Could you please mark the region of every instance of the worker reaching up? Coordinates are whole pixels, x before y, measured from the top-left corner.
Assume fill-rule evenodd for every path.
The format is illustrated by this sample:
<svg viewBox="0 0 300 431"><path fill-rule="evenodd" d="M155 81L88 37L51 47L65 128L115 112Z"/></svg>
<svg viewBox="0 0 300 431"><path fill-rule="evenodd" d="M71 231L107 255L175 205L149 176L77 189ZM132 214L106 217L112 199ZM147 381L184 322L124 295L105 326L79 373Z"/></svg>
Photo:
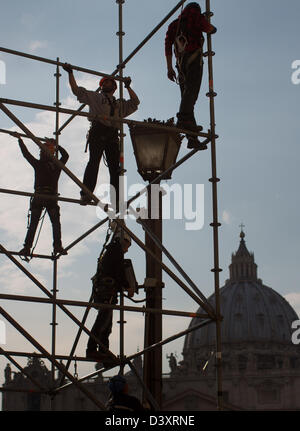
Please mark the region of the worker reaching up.
<svg viewBox="0 0 300 431"><path fill-rule="evenodd" d="M40 159L36 159L28 150L17 131L14 136L18 138L19 146L24 157L31 165L34 169L35 173L34 195L30 203L30 209L31 213L30 222L24 244L20 254L26 256L30 255L30 252L43 208L46 208L52 224L53 236L53 242L54 254L58 254L67 255L66 250L62 247L61 236L60 209L57 200L58 195L57 190L58 182L61 170L55 163L45 150L40 150ZM55 155L56 147L56 143L54 139L47 139L44 145L53 157ZM60 162L66 164L69 157L68 153L59 145L58 150L61 154ZM45 195L45 197L35 196L36 195Z"/></svg>
<svg viewBox="0 0 300 431"><path fill-rule="evenodd" d="M103 77L100 82L101 93L94 91L89 91L82 87L78 87L70 65L66 64L63 68L69 73L69 81L73 94L76 95L79 102L89 105L89 109L91 125L88 137L89 151L89 161L86 167L83 180L83 184L92 192L94 191L97 181L99 165L104 151L110 175L110 184L114 187L116 200L116 210L118 213L119 207L119 186L120 164L120 154L118 134L118 124L113 121L113 117L120 117L121 101L115 99L113 95L117 88L116 81L110 77ZM127 78L125 82L125 88L127 88L130 98L127 100L123 100L123 117L127 117L136 111L140 102L136 94L130 87L131 79ZM92 200L81 190L81 201L84 206ZM107 117L104 119L95 118L97 115Z"/></svg>
<svg viewBox="0 0 300 431"><path fill-rule="evenodd" d="M199 4L195 2L190 2L183 10L179 17L170 24L167 31L165 39L165 52L167 64L168 78L172 81L176 81L176 74L172 64L172 48L173 44L176 60L176 67L178 70L178 77L181 93L181 101L177 118L177 127L195 132L203 129L197 126L194 115L194 107L198 97L201 85L203 70L203 45L204 41L203 32L211 34L216 33L216 28L210 24L202 13ZM199 141L191 135L187 135L188 141L188 148L193 148L198 147Z"/></svg>

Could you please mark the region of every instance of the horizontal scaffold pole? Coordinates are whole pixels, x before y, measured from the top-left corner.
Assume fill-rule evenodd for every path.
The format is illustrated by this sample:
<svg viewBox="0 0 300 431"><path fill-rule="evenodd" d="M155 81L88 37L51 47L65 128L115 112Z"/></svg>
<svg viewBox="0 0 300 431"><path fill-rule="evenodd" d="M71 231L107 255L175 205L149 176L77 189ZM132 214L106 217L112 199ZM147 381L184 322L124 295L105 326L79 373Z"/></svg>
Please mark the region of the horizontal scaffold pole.
<svg viewBox="0 0 300 431"><path fill-rule="evenodd" d="M0 129L0 133L8 134L15 137L15 132L14 132L10 130L4 129ZM20 137L23 138L28 139L32 139L26 135L27 134L19 133ZM44 137L43 138L41 137L36 137L41 141L45 141L48 139Z"/></svg>
<svg viewBox="0 0 300 431"><path fill-rule="evenodd" d="M50 356L54 358L54 359L59 360L66 361L68 360L82 362L94 362L94 360L89 359L89 358L77 356L63 355L56 354ZM33 357L42 359L48 357L44 355L45 354L33 352L35 353L28 352L12 351L9 351L5 352L11 356L22 357L26 357L28 358ZM5 355L1 352L0 350L0 355Z"/></svg>
<svg viewBox="0 0 300 431"><path fill-rule="evenodd" d="M104 303L91 302L81 301L62 299L50 299L38 297L19 295L0 293L0 299L5 300L9 300L27 302L43 303L52 304L58 304L74 306L81 307L89 307L97 309L101 307L101 308L121 310L124 310L132 312L153 313L155 314L172 315L193 318L206 318L210 317L206 314L174 310L163 310L151 308L144 307L128 306L115 305Z"/></svg>
<svg viewBox="0 0 300 431"><path fill-rule="evenodd" d="M0 47L0 51L3 52L14 55L28 58L34 60L50 64L57 66L63 66L66 64L63 62L61 62L57 60L54 60L34 55L2 47ZM101 72L94 70L89 69L74 65L71 65L72 69L94 75L99 76L106 77L110 77L113 75L111 75ZM113 76L114 79L121 81L123 81L127 79L116 76Z"/></svg>
<svg viewBox="0 0 300 431"><path fill-rule="evenodd" d="M161 124L144 122L135 120L131 120L124 118L114 116L113 119L114 123L124 123L130 125L136 125L143 126L149 128L166 131L167 132L189 134L189 135L198 136L206 138L211 138L209 133L198 132L198 133L178 128L174 126L169 126ZM47 111L64 113L69 114L77 112L71 109L66 108L54 107L50 105L39 104L35 103L22 101L11 99L4 98L0 98L1 104L7 104L15 106L20 106L35 109L43 110ZM78 115L84 117L90 117L90 114L87 112L78 112L77 116ZM95 119L103 120L107 120L109 118L106 116L95 115ZM28 137L32 137L31 136L27 134Z"/></svg>
<svg viewBox="0 0 300 431"><path fill-rule="evenodd" d="M171 336L153 345L147 347L143 350L127 357L125 361L126 363L135 359L156 348L160 347L186 335L189 333L199 329L205 326L211 322L211 320L205 320L200 323L188 328L185 330ZM82 382L90 378L94 377L103 372L103 368L102 368L77 380L80 382ZM53 392L55 393L67 388L73 384L69 383L61 387L56 388Z"/></svg>
<svg viewBox="0 0 300 431"><path fill-rule="evenodd" d="M4 189L0 188L0 193L4 193L9 194L23 196L32 197L36 197L44 199L54 200L59 201L71 203L81 204L81 200L77 199L61 197L56 195L46 195L37 193L33 193L8 189ZM88 205L94 206L98 205L94 202L90 202L86 204Z"/></svg>
<svg viewBox="0 0 300 431"><path fill-rule="evenodd" d="M55 257L54 255L52 256L37 254L31 254L30 256L31 258L46 259L53 260L57 259L57 254ZM9 254L13 256L25 256L19 252L15 251L8 251ZM0 249L0 254L6 254L6 252L5 252Z"/></svg>

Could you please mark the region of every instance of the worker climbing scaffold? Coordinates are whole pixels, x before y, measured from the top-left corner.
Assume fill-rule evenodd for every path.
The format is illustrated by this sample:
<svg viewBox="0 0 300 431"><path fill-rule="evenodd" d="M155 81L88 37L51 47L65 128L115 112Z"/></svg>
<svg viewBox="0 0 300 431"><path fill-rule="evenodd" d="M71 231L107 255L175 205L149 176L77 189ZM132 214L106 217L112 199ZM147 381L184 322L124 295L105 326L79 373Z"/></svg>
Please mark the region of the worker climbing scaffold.
<svg viewBox="0 0 300 431"><path fill-rule="evenodd" d="M103 254L99 256L96 274L92 277L93 287L93 298L96 303L100 303L113 305L117 303L117 294L124 289L128 292L129 297L134 297L134 287L129 285L126 274L124 255L128 250L131 245L131 239L129 235L119 230L113 237L111 241L106 248ZM101 344L98 345L93 337L89 337L86 353L87 358L105 363L108 362L111 355L108 355L107 350L109 347L109 338L112 328L112 324L113 308L99 307L96 320L90 332L100 340Z"/></svg>
<svg viewBox="0 0 300 431"><path fill-rule="evenodd" d="M203 72L203 45L204 41L203 32L211 34L216 33L216 28L210 24L202 13L200 5L196 2L192 2L187 5L177 19L170 24L167 31L165 39L165 53L167 65L167 74L169 79L174 82L178 81L181 93L181 101L177 118L177 127L195 132L201 131L203 127L197 126L194 114L194 108L200 90ZM188 148L197 148L201 145L197 137L187 134L188 142ZM178 79L172 64L172 48L173 44L176 61L176 67L178 71ZM205 145L200 149L207 149Z"/></svg>
<svg viewBox="0 0 300 431"><path fill-rule="evenodd" d="M73 94L77 96L78 101L89 105L91 126L88 135L87 141L89 148L89 161L85 170L83 182L92 193L96 187L99 165L104 151L110 175L110 180L111 186L115 192L116 212L119 212L119 186L120 164L120 153L117 123L112 120L115 115L120 117L121 101L115 99L113 95L117 88L116 82L113 78L105 77L100 80L101 93L87 90L83 87L78 87L71 66L67 63L63 68L69 73L69 81ZM131 79L127 78L125 81L125 87L127 88L130 98L129 100L124 100L122 104L123 117L127 117L136 111L140 102L136 94L130 87ZM84 206L92 200L81 190L81 202ZM108 119L95 119L96 115L106 116Z"/></svg>
<svg viewBox="0 0 300 431"><path fill-rule="evenodd" d="M23 249L18 253L25 256L30 255L30 251L34 240L34 238L43 208L45 208L51 220L53 233L53 251L54 255L59 254L67 255L67 253L62 246L61 237L60 209L55 198L57 195L58 181L60 176L61 170L52 160L48 152L54 157L56 149L56 144L54 139L47 139L45 143L45 150L40 152L40 159L36 159L28 150L19 134L15 132L14 136L18 137L19 146L24 157L31 165L34 169L35 173L34 194L41 195L50 195L45 197L33 196L30 202L30 221ZM57 147L62 156L60 162L65 165L69 157L68 153L60 146Z"/></svg>

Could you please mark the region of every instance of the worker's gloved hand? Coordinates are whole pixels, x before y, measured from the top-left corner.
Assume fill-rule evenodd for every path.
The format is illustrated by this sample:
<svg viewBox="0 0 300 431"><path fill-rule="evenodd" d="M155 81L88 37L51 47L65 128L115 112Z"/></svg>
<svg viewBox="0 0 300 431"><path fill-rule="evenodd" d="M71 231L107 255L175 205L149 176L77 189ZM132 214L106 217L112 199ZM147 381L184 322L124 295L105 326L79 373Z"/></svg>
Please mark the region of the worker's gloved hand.
<svg viewBox="0 0 300 431"><path fill-rule="evenodd" d="M174 82L176 82L176 74L173 68L169 68L171 69L168 69L168 71L167 75L170 80Z"/></svg>
<svg viewBox="0 0 300 431"><path fill-rule="evenodd" d="M124 81L125 88L129 88L131 83L131 78L129 77L127 78L125 78Z"/></svg>
<svg viewBox="0 0 300 431"><path fill-rule="evenodd" d="M135 293L134 287L131 287L127 290L128 294L129 297L133 297L134 295L134 291Z"/></svg>
<svg viewBox="0 0 300 431"><path fill-rule="evenodd" d="M72 69L71 65L68 63L66 63L62 66L63 68L66 72L71 73L73 72Z"/></svg>

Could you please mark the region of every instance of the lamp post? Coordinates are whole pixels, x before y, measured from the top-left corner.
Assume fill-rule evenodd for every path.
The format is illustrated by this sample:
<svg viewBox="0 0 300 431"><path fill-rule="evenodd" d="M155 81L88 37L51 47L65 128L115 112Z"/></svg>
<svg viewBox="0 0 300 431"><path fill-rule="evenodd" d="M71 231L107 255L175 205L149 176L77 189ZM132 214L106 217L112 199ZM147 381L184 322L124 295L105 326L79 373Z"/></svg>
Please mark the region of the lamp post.
<svg viewBox="0 0 300 431"><path fill-rule="evenodd" d="M137 163L138 171L144 180L155 183L148 189L148 197L147 201L148 213L148 218L144 221L155 236L162 242L162 194L160 190L160 179L156 183L155 179L163 172L170 167L175 164L180 147L182 138L177 132L170 132L147 127L147 122L145 126L137 125L130 126L130 134ZM162 347L157 347L148 352L144 356L144 362L143 373L144 383L161 408L162 402ZM163 286L162 277L162 269L158 262L152 258L150 254L146 252L146 277L144 285L146 293L146 307L162 310L162 290ZM162 314L145 313L145 348L154 344L162 340ZM156 245L147 232L145 233L145 245L161 262L162 258L162 250ZM171 179L172 170L161 178L164 179Z"/></svg>

